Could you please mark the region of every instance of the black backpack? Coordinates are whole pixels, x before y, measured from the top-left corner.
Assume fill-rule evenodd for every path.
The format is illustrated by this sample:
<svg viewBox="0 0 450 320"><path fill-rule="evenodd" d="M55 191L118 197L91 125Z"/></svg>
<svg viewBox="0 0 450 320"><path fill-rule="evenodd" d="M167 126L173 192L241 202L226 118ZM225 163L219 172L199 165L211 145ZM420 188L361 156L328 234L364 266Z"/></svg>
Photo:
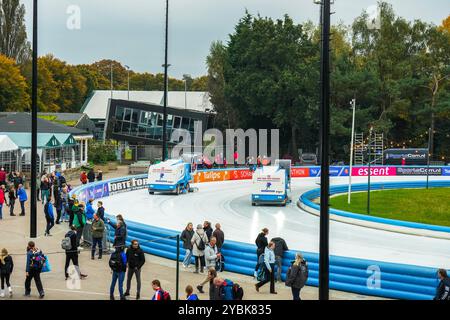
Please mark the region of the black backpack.
<svg viewBox="0 0 450 320"><path fill-rule="evenodd" d="M123 270L123 264L121 252L113 252L111 255L109 262L109 265L112 271L117 272L119 272Z"/></svg>
<svg viewBox="0 0 450 320"><path fill-rule="evenodd" d="M198 231L197 234L200 238L200 242L201 243L197 244L196 243L198 250L203 251L205 250L205 244L201 235L200 237L200 234L198 234Z"/></svg>
<svg viewBox="0 0 450 320"><path fill-rule="evenodd" d="M244 292L242 288L239 284L235 283L234 285L233 283L233 300L243 300Z"/></svg>

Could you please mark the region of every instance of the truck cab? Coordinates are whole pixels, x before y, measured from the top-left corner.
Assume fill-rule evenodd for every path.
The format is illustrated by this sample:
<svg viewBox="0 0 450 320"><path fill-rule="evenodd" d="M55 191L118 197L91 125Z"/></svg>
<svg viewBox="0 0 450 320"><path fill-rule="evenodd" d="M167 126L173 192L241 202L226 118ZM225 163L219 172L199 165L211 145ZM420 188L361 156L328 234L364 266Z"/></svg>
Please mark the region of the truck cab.
<svg viewBox="0 0 450 320"><path fill-rule="evenodd" d="M285 205L289 202L290 182L290 160L277 160L274 166L264 166L258 169L253 173L252 198L251 196L252 205L255 206L259 204L278 204Z"/></svg>

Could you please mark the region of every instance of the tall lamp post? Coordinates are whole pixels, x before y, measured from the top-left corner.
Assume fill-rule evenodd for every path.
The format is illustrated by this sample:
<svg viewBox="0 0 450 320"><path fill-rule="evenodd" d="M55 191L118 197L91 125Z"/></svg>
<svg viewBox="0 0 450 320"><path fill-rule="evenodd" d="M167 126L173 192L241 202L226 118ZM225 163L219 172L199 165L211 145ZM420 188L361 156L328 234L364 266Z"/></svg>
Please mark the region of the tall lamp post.
<svg viewBox="0 0 450 320"><path fill-rule="evenodd" d="M33 32L32 55L32 100L31 113L32 117L31 130L31 186L30 196L31 198L30 217L30 238L37 238L37 204L36 191L37 187L36 183L37 177L37 170L36 166L37 160L37 104L38 74L38 0L33 0Z"/></svg>
<svg viewBox="0 0 450 320"><path fill-rule="evenodd" d="M185 109L187 109L187 81L190 77L191 79L191 75L187 74L184 74L183 77L184 82L185 86Z"/></svg>
<svg viewBox="0 0 450 320"><path fill-rule="evenodd" d="M370 216L370 204L371 184L371 157L372 139L373 127L371 127L369 131L368 150L368 180L367 207L367 212Z"/></svg>
<svg viewBox="0 0 450 320"><path fill-rule="evenodd" d="M348 204L352 203L351 202L352 181L352 174L353 162L354 144L355 120L356 100L357 99L352 99L350 103L352 107L353 112L352 121L351 140L350 147L350 152L349 173L349 177L348 196Z"/></svg>
<svg viewBox="0 0 450 320"><path fill-rule="evenodd" d="M168 59L168 26L169 4L169 0L166 0L166 9L165 32L165 53L164 74L164 98L163 115L163 119L162 146L163 150L162 151L162 161L166 161L168 152L167 147L167 133L166 135L167 127L167 115L168 93L168 66L169 68Z"/></svg>
<svg viewBox="0 0 450 320"><path fill-rule="evenodd" d="M127 70L127 77L128 79L127 78L128 84L128 100L130 100L130 67L127 65L125 65L125 67Z"/></svg>
<svg viewBox="0 0 450 320"><path fill-rule="evenodd" d="M330 145L329 141L330 129L330 56L330 12L331 0L320 0L321 10L321 67L320 78L321 82L320 89L320 111L321 133L320 137L321 143L321 180L320 203L320 232L319 255L319 300L329 300L329 151ZM317 5L320 2L316 0L314 1Z"/></svg>

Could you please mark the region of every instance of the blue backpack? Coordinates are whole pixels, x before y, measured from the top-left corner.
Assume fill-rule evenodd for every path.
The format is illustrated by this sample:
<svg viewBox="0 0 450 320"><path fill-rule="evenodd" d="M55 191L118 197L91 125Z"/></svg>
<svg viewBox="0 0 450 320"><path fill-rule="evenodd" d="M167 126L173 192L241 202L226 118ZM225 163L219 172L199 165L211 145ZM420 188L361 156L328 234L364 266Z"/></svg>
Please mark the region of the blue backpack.
<svg viewBox="0 0 450 320"><path fill-rule="evenodd" d="M30 258L30 268L31 270L42 271L42 267L43 268L46 261L46 259L42 251L35 251L37 252L33 252Z"/></svg>

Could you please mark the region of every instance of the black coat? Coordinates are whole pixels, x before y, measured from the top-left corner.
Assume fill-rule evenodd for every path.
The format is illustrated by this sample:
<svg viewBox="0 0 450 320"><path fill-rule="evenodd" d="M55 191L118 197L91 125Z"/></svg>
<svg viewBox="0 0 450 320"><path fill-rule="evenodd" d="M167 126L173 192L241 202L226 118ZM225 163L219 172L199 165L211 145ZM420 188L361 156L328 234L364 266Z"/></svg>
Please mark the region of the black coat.
<svg viewBox="0 0 450 320"><path fill-rule="evenodd" d="M286 243L284 239L277 237L278 238L273 238L271 241L275 243L275 247L274 252L275 256L283 257L283 254L284 252L289 250Z"/></svg>
<svg viewBox="0 0 450 320"><path fill-rule="evenodd" d="M450 287L450 278L447 277L440 281L438 286L436 290L436 294L434 298L434 300L450 300L450 293L449 295Z"/></svg>
<svg viewBox="0 0 450 320"><path fill-rule="evenodd" d="M219 249L222 248L225 239L224 238L224 232L222 230L218 229L216 229L213 233L213 238L214 236L217 240L216 244Z"/></svg>
<svg viewBox="0 0 450 320"><path fill-rule="evenodd" d="M66 250L66 254L73 254L77 255L78 254L77 247L77 234L75 231L71 230L66 233L65 237L69 237L71 242L71 248L70 250Z"/></svg>
<svg viewBox="0 0 450 320"><path fill-rule="evenodd" d="M182 233L180 238L183 242L183 248L187 250L192 250L193 246L191 242L191 240L194 234L194 232L193 230L189 231L185 229Z"/></svg>
<svg viewBox="0 0 450 320"><path fill-rule="evenodd" d="M4 264L0 262L0 271L2 275L10 274L13 272L14 266L13 260L11 256L7 256L4 260Z"/></svg>
<svg viewBox="0 0 450 320"><path fill-rule="evenodd" d="M299 266L296 266L292 263L290 270L288 270L286 278L286 285L288 285L294 288L299 289L303 288L308 278L309 272L309 268L307 263L304 259Z"/></svg>
<svg viewBox="0 0 450 320"><path fill-rule="evenodd" d="M97 214L100 219L104 221L104 216L105 210L104 212L104 207L99 207L97 211Z"/></svg>
<svg viewBox="0 0 450 320"><path fill-rule="evenodd" d="M258 236L255 241L255 243L257 247L257 253L260 254L264 253L265 247L269 246L268 245L268 241L267 238L264 233L261 232Z"/></svg>
<svg viewBox="0 0 450 320"><path fill-rule="evenodd" d="M128 267L133 269L135 268L140 269L145 263L145 255L142 249L139 247L135 250L131 245L127 250L126 255L127 257Z"/></svg>
<svg viewBox="0 0 450 320"><path fill-rule="evenodd" d="M212 235L213 231L214 230L210 227L206 227L205 229L204 227L204 230L207 236L208 240L209 241Z"/></svg>
<svg viewBox="0 0 450 320"><path fill-rule="evenodd" d="M94 182L95 180L95 173L93 171L89 171L87 175L88 181L90 182Z"/></svg>

